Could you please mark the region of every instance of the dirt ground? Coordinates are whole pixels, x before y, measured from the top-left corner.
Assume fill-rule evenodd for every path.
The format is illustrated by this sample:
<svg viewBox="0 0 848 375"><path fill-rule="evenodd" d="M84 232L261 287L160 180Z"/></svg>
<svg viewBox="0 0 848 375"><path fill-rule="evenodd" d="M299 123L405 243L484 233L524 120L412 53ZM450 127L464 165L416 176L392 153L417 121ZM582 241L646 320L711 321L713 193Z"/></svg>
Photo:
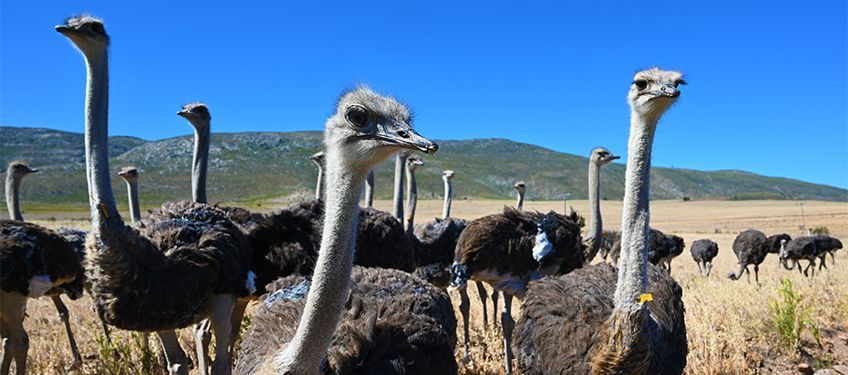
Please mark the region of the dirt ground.
<svg viewBox="0 0 848 375"><path fill-rule="evenodd" d="M654 201L651 205L651 227L685 238L687 250L672 263L672 273L684 289L689 350L686 374L746 374L797 373L797 364L804 362L815 368L828 368L848 365L848 260L846 248L838 252L835 266L828 261L828 269L809 278L779 268L776 258L769 256L760 268L760 285L745 280L731 281L725 275L738 266L730 246L736 235L747 228L756 228L768 234L784 232L794 236L802 235L804 227L827 227L831 234L845 241L848 237L848 204L826 202L767 201ZM125 332L115 332L115 337L124 356L117 360L102 343L102 332L90 300L87 296L75 301L67 301L71 316L71 323L84 360L82 368L69 372L89 374L110 373L142 373L139 339ZM42 298L29 302L26 326L30 336L30 374L64 373L71 357L62 325L50 299ZM482 328L482 314L475 290L468 290L472 301L472 360L461 365L462 374L503 374L503 348L499 330ZM801 307L806 310L815 329L804 329L796 346L781 344L775 329L773 313L769 306L779 299L778 289L787 278L801 297ZM718 242L720 250L710 278L701 278L688 250L688 245L699 238L708 238ZM452 212L454 216L470 219L497 212L512 201L462 200L454 202ZM48 227L73 226L84 228L87 224L84 212L66 213L37 213L31 220ZM620 229L621 201L603 201L602 206L605 229ZM425 222L440 214L442 201L422 201L418 203L417 222ZM551 209L562 212L563 202L525 202L525 209L546 211ZM190 330L184 329L180 334L184 349L193 356ZM588 214L588 201L568 201L581 214ZM462 337L461 318L457 312L458 328L457 356L461 357ZM376 208L389 209L390 201L377 201ZM520 303L515 303L512 314L518 318ZM458 295L452 293L453 302L458 305Z"/></svg>

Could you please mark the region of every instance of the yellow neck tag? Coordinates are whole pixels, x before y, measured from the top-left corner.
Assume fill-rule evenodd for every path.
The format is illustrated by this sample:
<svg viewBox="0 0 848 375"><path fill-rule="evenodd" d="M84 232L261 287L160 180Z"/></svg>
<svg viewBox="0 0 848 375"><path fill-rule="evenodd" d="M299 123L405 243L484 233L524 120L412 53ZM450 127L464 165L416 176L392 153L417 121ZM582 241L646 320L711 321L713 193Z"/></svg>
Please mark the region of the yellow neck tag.
<svg viewBox="0 0 848 375"><path fill-rule="evenodd" d="M641 294L639 300L640 303L651 302L653 299L653 297L651 293L644 293L646 294Z"/></svg>

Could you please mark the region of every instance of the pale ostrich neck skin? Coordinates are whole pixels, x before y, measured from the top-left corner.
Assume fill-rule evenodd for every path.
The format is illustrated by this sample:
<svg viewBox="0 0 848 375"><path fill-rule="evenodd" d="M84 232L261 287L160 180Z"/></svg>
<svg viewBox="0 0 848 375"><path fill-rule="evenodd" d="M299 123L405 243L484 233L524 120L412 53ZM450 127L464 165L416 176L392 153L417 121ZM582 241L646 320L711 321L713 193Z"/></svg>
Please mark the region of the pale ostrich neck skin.
<svg viewBox="0 0 848 375"><path fill-rule="evenodd" d="M128 201L130 212L131 219L133 223L137 222L141 220L139 203L138 190L138 182L137 178L124 178L126 182L128 191Z"/></svg>
<svg viewBox="0 0 848 375"><path fill-rule="evenodd" d="M196 124L193 120L195 130L194 145L192 167L192 200L198 203L208 203L206 187L210 141L210 128L211 124L209 120L198 120Z"/></svg>
<svg viewBox="0 0 848 375"><path fill-rule="evenodd" d="M318 169L318 173L316 186L315 199L321 199L323 195L324 171L323 165L319 162L313 161L316 165Z"/></svg>
<svg viewBox="0 0 848 375"><path fill-rule="evenodd" d="M11 220L22 221L24 220L20 209L19 192L20 185L22 178L14 175L14 174L10 167L7 173L5 183L5 194L8 211Z"/></svg>
<svg viewBox="0 0 848 375"><path fill-rule="evenodd" d="M404 184L404 173L407 155L403 152L399 152L396 156L395 163L394 195L393 196L393 215L399 220L403 220L404 214L404 210L403 206L404 202L403 196Z"/></svg>
<svg viewBox="0 0 848 375"><path fill-rule="evenodd" d="M325 355L342 312L345 299L348 292L353 262L356 223L359 197L359 189L364 181L364 171L351 170L344 162L343 151L328 148L326 155L327 170L326 177L333 189L327 189L321 248L313 276L313 280L304 310L296 333L286 348L277 358L277 367L290 369L292 374L315 373Z"/></svg>
<svg viewBox="0 0 848 375"><path fill-rule="evenodd" d="M598 250L602 241L602 232L603 226L600 207L599 197L600 193L599 176L601 165L590 159L588 169L588 190L591 215L591 224L587 237L591 239L590 250L593 256Z"/></svg>
<svg viewBox="0 0 848 375"><path fill-rule="evenodd" d="M416 159L409 158L407 160L406 173L408 202L407 202L406 225L406 232L411 235L413 233L414 219L417 203L417 185L415 177L415 171L420 162Z"/></svg>
<svg viewBox="0 0 848 375"><path fill-rule="evenodd" d="M442 219L446 219L450 217L450 213L452 202L452 193L453 195L452 186L452 178L453 174L451 172L450 175L444 173L442 178L444 182L445 193L443 209L442 214Z"/></svg>
<svg viewBox="0 0 848 375"><path fill-rule="evenodd" d="M516 207L517 210L521 211L523 210L523 206L525 195L525 188L521 187L516 187L517 193L518 193Z"/></svg>
<svg viewBox="0 0 848 375"><path fill-rule="evenodd" d="M365 206L371 208L369 207L373 207L374 185L375 181L374 180L374 174L373 170L368 173L366 178L365 185Z"/></svg>

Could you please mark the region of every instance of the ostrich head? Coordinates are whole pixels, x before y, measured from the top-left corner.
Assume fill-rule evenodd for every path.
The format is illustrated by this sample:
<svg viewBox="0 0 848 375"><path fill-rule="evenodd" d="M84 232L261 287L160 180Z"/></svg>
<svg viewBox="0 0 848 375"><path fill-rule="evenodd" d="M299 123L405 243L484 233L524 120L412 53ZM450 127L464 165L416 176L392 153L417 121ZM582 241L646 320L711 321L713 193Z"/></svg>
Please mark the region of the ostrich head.
<svg viewBox="0 0 848 375"><path fill-rule="evenodd" d="M139 172L136 166L128 166L121 169L118 173L118 175L128 182L134 182L138 180Z"/></svg>
<svg viewBox="0 0 848 375"><path fill-rule="evenodd" d="M686 84L682 77L682 73L675 71L667 71L656 68L651 68L636 73L628 95L628 101L633 111L637 113L644 118L652 119L654 123L676 100L680 94L677 86Z"/></svg>
<svg viewBox="0 0 848 375"><path fill-rule="evenodd" d="M315 153L310 156L310 160L319 168L323 168L324 163L325 159L325 153L322 151L320 151Z"/></svg>
<svg viewBox="0 0 848 375"><path fill-rule="evenodd" d="M181 110L177 112L178 115L186 119L198 130L210 128L211 116L206 104L198 102L185 104Z"/></svg>
<svg viewBox="0 0 848 375"><path fill-rule="evenodd" d="M438 145L418 134L411 126L412 120L409 109L394 98L377 94L367 87L359 87L345 93L339 98L336 111L327 121L325 131L325 150L337 151L343 156L341 160L349 167L362 171L363 175L381 161L401 150L415 150L432 154L438 150Z"/></svg>
<svg viewBox="0 0 848 375"><path fill-rule="evenodd" d="M526 189L526 186L524 181L517 181L513 186L513 188L519 192L519 194L524 194Z"/></svg>
<svg viewBox="0 0 848 375"><path fill-rule="evenodd" d="M16 160L9 163L7 170L7 177L16 180L20 180L29 175L34 173L38 173L40 171L38 169L34 169L29 167L25 161Z"/></svg>
<svg viewBox="0 0 848 375"><path fill-rule="evenodd" d="M55 30L71 40L78 49L86 56L91 57L98 54L105 53L110 41L109 37L106 33L104 26L103 21L90 15L80 15L67 18L63 24L55 26Z"/></svg>
<svg viewBox="0 0 848 375"><path fill-rule="evenodd" d="M420 166L424 165L424 161L420 158L412 156L407 158L407 167L410 171L414 171Z"/></svg>
<svg viewBox="0 0 848 375"><path fill-rule="evenodd" d="M443 180L448 180L452 179L454 175L454 171L452 170L444 170L443 173L443 177L442 175Z"/></svg>
<svg viewBox="0 0 848 375"><path fill-rule="evenodd" d="M620 159L620 156L613 155L612 153L605 148L601 147L596 147L598 148L593 149L590 157L590 161L598 166L602 166L607 164L615 160Z"/></svg>

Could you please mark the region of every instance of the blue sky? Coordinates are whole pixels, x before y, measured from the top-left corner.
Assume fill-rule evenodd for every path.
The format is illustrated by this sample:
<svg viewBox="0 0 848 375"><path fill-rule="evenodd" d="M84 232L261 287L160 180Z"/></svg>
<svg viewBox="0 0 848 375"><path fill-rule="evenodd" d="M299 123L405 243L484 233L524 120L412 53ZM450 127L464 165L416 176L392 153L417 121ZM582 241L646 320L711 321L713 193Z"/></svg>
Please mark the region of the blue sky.
<svg viewBox="0 0 848 375"><path fill-rule="evenodd" d="M340 90L363 82L407 101L417 113L417 128L428 137L443 139L503 137L582 155L601 144L622 155L626 151L629 111L624 97L635 70L655 65L685 71L689 85L660 125L654 149L654 165L706 170L735 169L848 187L848 9L846 1L762 2L725 1L703 2L541 2L530 4L500 1L472 2L280 2L188 1L102 2L80 1L3 1L0 9L0 122L4 125L46 127L79 132L83 131L84 67L81 56L52 28L68 15L86 12L102 17L111 36L110 134L156 139L190 133L190 126L175 113L185 101L203 100L210 104L214 132L320 130Z"/></svg>

